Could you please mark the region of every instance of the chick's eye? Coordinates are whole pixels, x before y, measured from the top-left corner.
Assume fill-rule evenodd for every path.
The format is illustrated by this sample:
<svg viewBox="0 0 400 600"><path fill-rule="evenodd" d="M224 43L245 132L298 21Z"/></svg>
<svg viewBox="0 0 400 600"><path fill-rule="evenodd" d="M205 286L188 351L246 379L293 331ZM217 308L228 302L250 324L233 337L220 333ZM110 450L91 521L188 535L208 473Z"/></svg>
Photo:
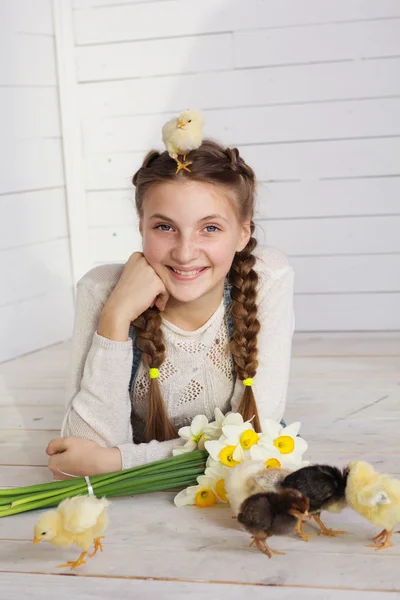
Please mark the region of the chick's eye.
<svg viewBox="0 0 400 600"><path fill-rule="evenodd" d="M188 120L188 123L192 122L191 121L191 120L192 119Z"/></svg>
<svg viewBox="0 0 400 600"><path fill-rule="evenodd" d="M46 535L46 532L42 532L41 534L42 536Z"/></svg>

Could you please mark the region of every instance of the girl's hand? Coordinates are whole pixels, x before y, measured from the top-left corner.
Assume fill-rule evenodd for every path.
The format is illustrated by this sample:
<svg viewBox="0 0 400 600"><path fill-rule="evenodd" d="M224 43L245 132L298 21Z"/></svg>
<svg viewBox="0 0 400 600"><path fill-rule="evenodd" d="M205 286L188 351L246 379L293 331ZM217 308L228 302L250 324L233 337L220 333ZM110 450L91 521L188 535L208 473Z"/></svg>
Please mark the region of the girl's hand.
<svg viewBox="0 0 400 600"><path fill-rule="evenodd" d="M127 339L127 334L131 322L150 307L155 306L162 312L165 308L169 295L164 283L147 261L142 252L134 252L127 262L120 278L104 307L100 319L98 333L111 339L119 339L121 332L123 339ZM112 333L118 330L117 334Z"/></svg>
<svg viewBox="0 0 400 600"><path fill-rule="evenodd" d="M69 477L59 471L81 477L107 473L121 470L122 466L121 455L118 448L105 448L92 441L74 437L67 437L65 438L58 438L51 440L47 447L46 452L50 457L48 464L49 469L53 472L55 479L69 479Z"/></svg>

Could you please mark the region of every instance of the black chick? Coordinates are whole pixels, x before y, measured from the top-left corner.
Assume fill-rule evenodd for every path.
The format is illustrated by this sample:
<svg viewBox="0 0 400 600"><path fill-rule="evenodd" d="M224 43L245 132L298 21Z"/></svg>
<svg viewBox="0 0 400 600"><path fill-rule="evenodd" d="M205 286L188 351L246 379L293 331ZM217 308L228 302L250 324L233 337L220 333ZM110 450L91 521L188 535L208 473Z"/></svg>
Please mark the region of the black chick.
<svg viewBox="0 0 400 600"><path fill-rule="evenodd" d="M309 499L310 503L309 513L320 527L320 534L333 537L338 534L344 534L346 531L328 529L322 522L320 518L320 514L322 510L339 513L347 505L345 497L345 492L348 474L348 468L341 469L327 465L314 465L302 468L289 474L280 484L284 488L297 489ZM299 523L298 534L307 541L310 535L304 534L302 530L302 523Z"/></svg>
<svg viewBox="0 0 400 600"><path fill-rule="evenodd" d="M309 500L303 494L296 490L287 489L279 492L258 493L248 497L242 504L237 519L252 536L253 541L250 545L255 544L260 551L267 554L270 559L274 553L282 555L286 553L272 550L267 544L266 539L273 535L284 535L294 531L298 522L303 518L308 516Z"/></svg>

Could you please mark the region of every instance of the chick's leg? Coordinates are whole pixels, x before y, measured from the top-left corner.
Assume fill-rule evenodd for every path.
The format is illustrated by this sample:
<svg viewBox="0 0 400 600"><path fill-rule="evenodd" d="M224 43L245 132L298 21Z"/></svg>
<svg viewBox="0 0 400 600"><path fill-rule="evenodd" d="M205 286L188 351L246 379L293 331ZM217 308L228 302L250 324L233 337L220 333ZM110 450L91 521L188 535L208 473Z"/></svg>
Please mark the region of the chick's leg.
<svg viewBox="0 0 400 600"><path fill-rule="evenodd" d="M313 515L313 518L319 526L320 527L320 531L319 535L325 535L329 537L335 537L333 536L344 534L348 532L344 530L334 530L325 526L318 515Z"/></svg>
<svg viewBox="0 0 400 600"><path fill-rule="evenodd" d="M316 534L306 534L304 533L302 528L303 524L303 520L299 518L297 522L296 528L296 532L304 541L308 542L310 537L316 536L314 535Z"/></svg>
<svg viewBox="0 0 400 600"><path fill-rule="evenodd" d="M251 544L249 545L251 546L255 545L261 552L265 554L270 558L272 558L272 555L285 555L286 553L274 550L271 549L266 542L266 540L262 540L254 536L253 535Z"/></svg>
<svg viewBox="0 0 400 600"><path fill-rule="evenodd" d="M70 561L64 564L57 566L60 568L67 567L76 568L82 565L82 564L86 564L86 561L84 560L85 556L86 558L87 552L82 552L78 559L74 562L75 561Z"/></svg>
<svg viewBox="0 0 400 600"><path fill-rule="evenodd" d="M98 550L99 550L102 552L103 552L103 548L102 544L100 540L103 539L104 539L105 536L101 536L94 539L94 552L88 556L90 557L90 558L95 556Z"/></svg>
<svg viewBox="0 0 400 600"><path fill-rule="evenodd" d="M384 529L379 535L374 538L376 540L376 544L369 544L368 547L374 547L377 551L394 546L393 541L392 543L391 538L393 531L393 530L387 531L389 530Z"/></svg>
<svg viewBox="0 0 400 600"><path fill-rule="evenodd" d="M190 169L188 167L193 163L191 162L186 162L186 154L183 158L183 162L180 161L178 157L174 159L177 163L177 165L176 174L180 172L181 170L185 170L189 172L190 172Z"/></svg>

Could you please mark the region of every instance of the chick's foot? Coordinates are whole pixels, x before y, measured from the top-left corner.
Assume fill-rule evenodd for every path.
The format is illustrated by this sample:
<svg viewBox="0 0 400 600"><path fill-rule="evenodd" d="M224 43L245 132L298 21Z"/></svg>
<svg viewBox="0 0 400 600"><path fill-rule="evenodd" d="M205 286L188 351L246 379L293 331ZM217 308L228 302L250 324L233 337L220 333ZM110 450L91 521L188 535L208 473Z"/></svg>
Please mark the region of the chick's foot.
<svg viewBox="0 0 400 600"><path fill-rule="evenodd" d="M100 540L103 539L104 539L105 536L101 536L94 539L94 552L88 556L91 558L95 556L98 550L100 550L102 553L103 551L103 546Z"/></svg>
<svg viewBox="0 0 400 600"><path fill-rule="evenodd" d="M376 538L376 543L367 545L368 547L372 547L376 549L376 551L378 551L394 546L393 541L392 543L391 538L393 531L383 530L379 535L374 538L375 540Z"/></svg>
<svg viewBox="0 0 400 600"><path fill-rule="evenodd" d="M190 170L188 167L193 163L191 162L186 162L186 155L182 163L177 157L175 160L177 163L177 165L176 174L183 170L190 172Z"/></svg>
<svg viewBox="0 0 400 600"><path fill-rule="evenodd" d="M340 535L345 534L348 532L344 530L335 530L326 527L318 516L314 515L313 514L313 518L316 522L319 525L320 529L319 535L325 535L329 537L335 537L336 535Z"/></svg>
<svg viewBox="0 0 400 600"><path fill-rule="evenodd" d="M285 555L286 553L274 550L271 549L268 545L265 540L262 540L253 536L250 545L251 546L255 545L261 552L265 554L270 558L272 558L272 555Z"/></svg>
<svg viewBox="0 0 400 600"><path fill-rule="evenodd" d="M296 532L304 541L308 542L310 537L314 537L316 535L314 534L306 534L304 533L302 528L303 524L303 520L299 519L296 526Z"/></svg>
<svg viewBox="0 0 400 600"><path fill-rule="evenodd" d="M74 562L75 561L70 561L64 564L59 565L58 567L61 568L67 567L76 568L82 565L82 564L86 564L86 561L84 560L85 556L86 558L87 552L82 552L78 559Z"/></svg>

